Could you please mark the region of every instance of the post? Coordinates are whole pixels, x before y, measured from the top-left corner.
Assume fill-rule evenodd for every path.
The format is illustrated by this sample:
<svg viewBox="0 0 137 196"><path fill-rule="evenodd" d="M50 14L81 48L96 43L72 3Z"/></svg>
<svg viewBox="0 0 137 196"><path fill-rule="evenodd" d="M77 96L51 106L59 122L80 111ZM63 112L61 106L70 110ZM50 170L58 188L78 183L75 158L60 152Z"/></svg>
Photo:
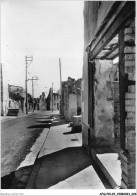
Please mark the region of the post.
<svg viewBox="0 0 137 196"><path fill-rule="evenodd" d="M34 94L33 81L33 76L32 78L32 97L33 101L32 108L33 106L32 110L33 108L33 114L34 112Z"/></svg>
<svg viewBox="0 0 137 196"><path fill-rule="evenodd" d="M53 81L52 83L52 113L53 111Z"/></svg>
<svg viewBox="0 0 137 196"><path fill-rule="evenodd" d="M28 108L27 110L28 106L28 102L27 91L27 56L25 57L26 67L26 78L25 82L26 96L26 114L28 114Z"/></svg>
<svg viewBox="0 0 137 196"><path fill-rule="evenodd" d="M26 77L25 83L26 97L26 114L28 114L28 103L27 90L27 80L28 82L27 73L27 69L29 65L30 65L33 60L33 56L27 57L29 56L25 56L25 63ZM27 63L30 62L29 64Z"/></svg>
<svg viewBox="0 0 137 196"><path fill-rule="evenodd" d="M61 59L59 57L59 63L60 77L60 116L61 114L61 108L62 98L61 94L62 96L62 82L61 69Z"/></svg>
<svg viewBox="0 0 137 196"><path fill-rule="evenodd" d="M32 81L32 96L33 102L34 100L34 85L33 80L38 80L38 77L36 76L34 77L31 78L33 79L27 79ZM34 113L34 102L33 103L32 105L33 109L32 107Z"/></svg>

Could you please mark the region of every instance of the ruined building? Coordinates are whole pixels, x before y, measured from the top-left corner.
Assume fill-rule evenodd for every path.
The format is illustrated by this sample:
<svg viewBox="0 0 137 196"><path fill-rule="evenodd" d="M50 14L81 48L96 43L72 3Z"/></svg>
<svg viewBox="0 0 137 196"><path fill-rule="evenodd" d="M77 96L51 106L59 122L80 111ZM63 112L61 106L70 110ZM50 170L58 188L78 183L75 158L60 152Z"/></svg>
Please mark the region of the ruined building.
<svg viewBox="0 0 137 196"><path fill-rule="evenodd" d="M81 113L81 83L82 79L75 80L75 79L68 77L68 80L63 82L62 83L61 101L61 115L64 116L67 121L73 121L73 116L82 114Z"/></svg>
<svg viewBox="0 0 137 196"><path fill-rule="evenodd" d="M55 111L60 109L60 94L58 93L53 93L52 88L50 88L49 93L46 100L47 104L47 110L51 110Z"/></svg>
<svg viewBox="0 0 137 196"><path fill-rule="evenodd" d="M124 189L135 189L136 180L135 179L136 174L135 167L135 148L136 144L135 119L135 47L135 1L84 1L84 61L83 70L82 93L82 117L83 121L82 124L83 146L85 146L89 154L96 160L97 158L97 149L102 149L105 147L112 152L118 154L118 159L120 162L121 173L119 186ZM116 188L116 183L112 183L113 188Z"/></svg>
<svg viewBox="0 0 137 196"><path fill-rule="evenodd" d="M41 111L45 111L46 109L46 102L45 93L43 91L41 96L40 94L39 107L39 108Z"/></svg>

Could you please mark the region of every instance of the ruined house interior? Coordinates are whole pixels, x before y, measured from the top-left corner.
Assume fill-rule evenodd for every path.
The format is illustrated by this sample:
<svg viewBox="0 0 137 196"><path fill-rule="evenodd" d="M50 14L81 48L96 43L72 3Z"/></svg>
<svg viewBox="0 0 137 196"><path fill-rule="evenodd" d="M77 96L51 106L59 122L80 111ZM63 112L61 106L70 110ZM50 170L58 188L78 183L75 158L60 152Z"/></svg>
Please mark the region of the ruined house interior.
<svg viewBox="0 0 137 196"><path fill-rule="evenodd" d="M120 161L121 166L120 187L126 189L131 189L135 188L135 145L135 96L135 20L134 5L130 4L130 8L128 3L121 8L123 9L120 13L116 13L108 19L107 24L105 23L98 31L89 45L87 46L86 51L88 55L88 122L89 126L87 139L84 139L89 153L96 159L94 155L98 153L98 149L104 149L104 153L112 149L113 152L118 153L118 158ZM113 20L113 19L117 14L117 19ZM113 188L115 188L116 184L112 184ZM103 148L107 146L107 149ZM83 130L83 135L85 134Z"/></svg>

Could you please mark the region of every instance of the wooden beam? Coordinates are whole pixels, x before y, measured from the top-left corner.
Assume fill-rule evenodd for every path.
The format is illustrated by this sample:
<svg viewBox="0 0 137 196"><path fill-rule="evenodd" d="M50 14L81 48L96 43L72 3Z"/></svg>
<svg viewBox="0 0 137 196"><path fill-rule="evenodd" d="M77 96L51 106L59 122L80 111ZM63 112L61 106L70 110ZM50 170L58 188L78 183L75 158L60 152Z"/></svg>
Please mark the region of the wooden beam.
<svg viewBox="0 0 137 196"><path fill-rule="evenodd" d="M101 58L103 61L105 59L118 48L118 44L115 44L117 45L113 47L106 55Z"/></svg>
<svg viewBox="0 0 137 196"><path fill-rule="evenodd" d="M125 60L124 55L124 28L122 28L119 33L119 86L120 102L120 144L122 149L125 150L125 97L126 85L125 78L126 80L125 73L125 69L124 65L125 67L124 58Z"/></svg>
<svg viewBox="0 0 137 196"><path fill-rule="evenodd" d="M124 7L123 7L121 11L117 16L116 18L106 31L102 36L100 40L96 44L90 51L90 56L91 60L95 59L96 57L100 52L111 40L118 32L122 27L128 19L132 14L135 14L135 2L133 1L129 1L131 2L127 2Z"/></svg>
<svg viewBox="0 0 137 196"><path fill-rule="evenodd" d="M88 60L88 101L89 99L88 104L88 122L91 128L92 127L94 130L94 80L95 66L95 62L90 61L90 57Z"/></svg>

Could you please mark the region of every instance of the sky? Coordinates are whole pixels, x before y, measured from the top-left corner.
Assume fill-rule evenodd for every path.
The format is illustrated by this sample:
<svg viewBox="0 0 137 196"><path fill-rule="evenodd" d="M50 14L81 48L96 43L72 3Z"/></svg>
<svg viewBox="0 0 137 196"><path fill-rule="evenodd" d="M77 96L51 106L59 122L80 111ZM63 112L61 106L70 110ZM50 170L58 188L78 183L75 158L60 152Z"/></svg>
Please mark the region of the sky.
<svg viewBox="0 0 137 196"><path fill-rule="evenodd" d="M33 56L33 61L28 68L28 79L37 76L39 80L34 82L34 97L39 97L42 92L45 92L47 97L49 90L52 86L53 81L53 88L55 93L60 87L59 57L61 60L61 65L62 79L63 81L67 80L68 76L77 79L82 77L83 56L84 34L83 9L84 1L57 1L37 0L3 0L1 6L1 60L4 74L7 79L9 84L25 87L25 56ZM32 85L31 81L28 81L28 92L32 93Z"/></svg>

